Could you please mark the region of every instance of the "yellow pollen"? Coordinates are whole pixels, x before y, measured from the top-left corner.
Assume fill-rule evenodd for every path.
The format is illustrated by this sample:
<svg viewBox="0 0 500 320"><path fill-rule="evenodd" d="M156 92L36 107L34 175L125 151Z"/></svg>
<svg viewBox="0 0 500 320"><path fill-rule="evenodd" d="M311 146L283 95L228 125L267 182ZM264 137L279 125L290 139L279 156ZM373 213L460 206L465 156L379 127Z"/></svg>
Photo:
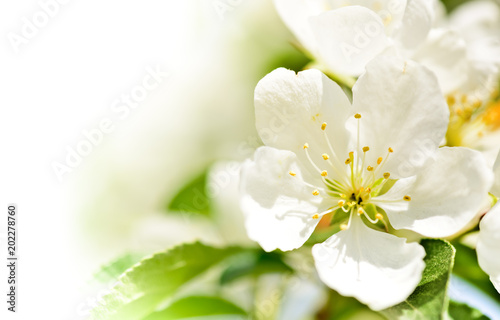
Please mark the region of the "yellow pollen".
<svg viewBox="0 0 500 320"><path fill-rule="evenodd" d="M339 200L338 203L339 206L342 207L345 205L345 201L341 200Z"/></svg>
<svg viewBox="0 0 500 320"><path fill-rule="evenodd" d="M361 118L361 114L355 114L354 116L356 119L360 119Z"/></svg>
<svg viewBox="0 0 500 320"><path fill-rule="evenodd" d="M296 173L293 171L289 171L289 174L292 176L296 176Z"/></svg>
<svg viewBox="0 0 500 320"><path fill-rule="evenodd" d="M321 129L324 130L325 130L327 125L327 124L325 121L323 124L322 122Z"/></svg>
<svg viewBox="0 0 500 320"><path fill-rule="evenodd" d="M390 175L391 174L387 172L383 174L383 176L385 179L389 179Z"/></svg>
<svg viewBox="0 0 500 320"><path fill-rule="evenodd" d="M314 214L312 217L312 219L318 219L319 217L319 215L318 214Z"/></svg>
<svg viewBox="0 0 500 320"><path fill-rule="evenodd" d="M363 209L361 208L359 208L358 211L358 215L360 215L364 213Z"/></svg>
<svg viewBox="0 0 500 320"><path fill-rule="evenodd" d="M311 193L315 196L319 195L319 191L317 190L315 190Z"/></svg>
<svg viewBox="0 0 500 320"><path fill-rule="evenodd" d="M456 102L456 100L454 96L450 95L447 98L447 102L448 106L453 106Z"/></svg>
<svg viewBox="0 0 500 320"><path fill-rule="evenodd" d="M321 177L322 176L324 177L328 175L327 171L325 170L324 169L321 173Z"/></svg>
<svg viewBox="0 0 500 320"><path fill-rule="evenodd" d="M326 154L322 154L322 157L324 160L328 160L329 159L329 155L325 153Z"/></svg>
<svg viewBox="0 0 500 320"><path fill-rule="evenodd" d="M367 171L371 171L369 172L373 171L373 167L369 166L367 167Z"/></svg>
<svg viewBox="0 0 500 320"><path fill-rule="evenodd" d="M342 224L341 223L340 228L342 231L346 230L348 226L346 224Z"/></svg>
<svg viewBox="0 0 500 320"><path fill-rule="evenodd" d="M388 149L389 153L393 153L394 151L390 146Z"/></svg>
<svg viewBox="0 0 500 320"><path fill-rule="evenodd" d="M403 200L407 201L411 201L411 197L407 195L406 194L403 198Z"/></svg>
<svg viewBox="0 0 500 320"><path fill-rule="evenodd" d="M304 147L302 148L306 149L309 148L309 143L304 143Z"/></svg>
<svg viewBox="0 0 500 320"><path fill-rule="evenodd" d="M375 218L379 220L383 220L384 218L382 214L378 213L375 215Z"/></svg>
<svg viewBox="0 0 500 320"><path fill-rule="evenodd" d="M366 192L370 193L371 191L372 193L372 188L366 188Z"/></svg>
<svg viewBox="0 0 500 320"><path fill-rule="evenodd" d="M344 194L340 194L341 199L342 198L346 198L346 195Z"/></svg>
<svg viewBox="0 0 500 320"><path fill-rule="evenodd" d="M366 146L362 148L363 152L366 152L370 150L371 149L367 146Z"/></svg>
<svg viewBox="0 0 500 320"><path fill-rule="evenodd" d="M345 160L345 164L348 165L351 163L351 159L349 158Z"/></svg>
<svg viewBox="0 0 500 320"><path fill-rule="evenodd" d="M383 159L384 158L380 157L377 159L377 164L381 164L381 163Z"/></svg>

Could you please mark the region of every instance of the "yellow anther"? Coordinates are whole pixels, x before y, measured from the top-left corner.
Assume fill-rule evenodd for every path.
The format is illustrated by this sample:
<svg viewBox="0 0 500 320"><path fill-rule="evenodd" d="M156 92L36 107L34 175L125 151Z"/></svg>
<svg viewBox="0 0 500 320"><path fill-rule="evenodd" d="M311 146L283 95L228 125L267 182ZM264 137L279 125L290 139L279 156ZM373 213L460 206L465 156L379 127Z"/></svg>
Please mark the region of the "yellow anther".
<svg viewBox="0 0 500 320"><path fill-rule="evenodd" d="M340 194L341 199L342 198L346 198L346 195L344 194Z"/></svg>
<svg viewBox="0 0 500 320"><path fill-rule="evenodd" d="M389 179L390 175L391 174L387 172L383 174L383 176L385 179Z"/></svg>
<svg viewBox="0 0 500 320"><path fill-rule="evenodd" d="M293 177L295 177L297 174L296 173L292 171L288 171L288 175L289 174Z"/></svg>
<svg viewBox="0 0 500 320"><path fill-rule="evenodd" d="M359 208L358 211L358 215L360 215L364 213L364 210L361 208Z"/></svg>
<svg viewBox="0 0 500 320"><path fill-rule="evenodd" d="M369 186L366 190L367 193L370 193L371 192L371 188Z"/></svg>
<svg viewBox="0 0 500 320"><path fill-rule="evenodd" d="M309 148L309 144L307 143L306 143L303 145L303 149L305 149Z"/></svg>
<svg viewBox="0 0 500 320"><path fill-rule="evenodd" d="M356 119L360 119L361 118L361 114L355 114L354 116Z"/></svg>
<svg viewBox="0 0 500 320"><path fill-rule="evenodd" d="M340 227L340 228L342 231L347 229L349 227L345 224L341 224Z"/></svg>
<svg viewBox="0 0 500 320"><path fill-rule="evenodd" d="M328 174L326 170L324 170L321 172L321 176L326 177Z"/></svg>
<svg viewBox="0 0 500 320"><path fill-rule="evenodd" d="M311 193L315 196L319 195L319 191L317 190L315 190Z"/></svg>
<svg viewBox="0 0 500 320"><path fill-rule="evenodd" d="M356 202L355 201L351 201L349 205L352 206L356 205Z"/></svg>
<svg viewBox="0 0 500 320"><path fill-rule="evenodd" d="M325 153L326 154L322 154L322 157L324 160L328 160L329 159L329 155Z"/></svg>
<svg viewBox="0 0 500 320"><path fill-rule="evenodd" d="M318 214L314 214L312 217L312 219L319 219L319 215Z"/></svg>
<svg viewBox="0 0 500 320"><path fill-rule="evenodd" d="M377 159L377 164L381 164L381 163L383 159L384 158L380 157Z"/></svg>
<svg viewBox="0 0 500 320"><path fill-rule="evenodd" d="M359 191L360 193L364 192L364 188L362 187L360 187Z"/></svg>
<svg viewBox="0 0 500 320"><path fill-rule="evenodd" d="M447 102L448 106L453 106L456 102L456 101L455 97L450 95L450 96L447 97Z"/></svg>
<svg viewBox="0 0 500 320"><path fill-rule="evenodd" d="M362 148L363 152L366 152L370 150L371 149L367 146L366 146Z"/></svg>
<svg viewBox="0 0 500 320"><path fill-rule="evenodd" d="M327 123L325 122L323 122L321 126L321 129L324 130L326 129Z"/></svg>
<svg viewBox="0 0 500 320"><path fill-rule="evenodd" d="M367 171L371 171L369 172L373 171L373 167L369 166L367 167Z"/></svg>
<svg viewBox="0 0 500 320"><path fill-rule="evenodd" d="M350 152L349 153L349 158L352 160L354 157L354 152L352 151Z"/></svg>
<svg viewBox="0 0 500 320"><path fill-rule="evenodd" d="M345 205L345 201L343 200L339 200L338 203L339 206L342 207Z"/></svg>
<svg viewBox="0 0 500 320"><path fill-rule="evenodd" d="M406 194L403 198L403 200L407 201L411 201L411 197L407 195Z"/></svg>
<svg viewBox="0 0 500 320"><path fill-rule="evenodd" d="M388 149L389 153L393 153L394 151L390 146Z"/></svg>
<svg viewBox="0 0 500 320"><path fill-rule="evenodd" d="M383 220L384 218L382 214L378 213L375 215L375 218L379 220Z"/></svg>
<svg viewBox="0 0 500 320"><path fill-rule="evenodd" d="M351 163L351 159L349 158L348 157L345 161L345 164L348 165Z"/></svg>

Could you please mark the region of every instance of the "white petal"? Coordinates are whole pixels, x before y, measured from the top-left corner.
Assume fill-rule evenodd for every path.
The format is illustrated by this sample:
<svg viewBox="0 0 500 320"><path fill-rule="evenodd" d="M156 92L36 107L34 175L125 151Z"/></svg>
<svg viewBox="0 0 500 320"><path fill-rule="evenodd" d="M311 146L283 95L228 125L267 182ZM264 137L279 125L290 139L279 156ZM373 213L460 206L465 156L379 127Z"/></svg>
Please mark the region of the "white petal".
<svg viewBox="0 0 500 320"><path fill-rule="evenodd" d="M445 94L451 93L452 91L457 89L467 80L468 64L465 40L461 38L459 34L450 30L440 29L436 29L431 32L426 40L418 49L411 58L427 67L435 73L438 79L440 86Z"/></svg>
<svg viewBox="0 0 500 320"><path fill-rule="evenodd" d="M470 149L457 147L450 148L446 147L438 150L436 158L428 162L424 168L417 176L413 184L408 184L407 178L400 181L405 185L406 189L398 186L399 180L395 185L395 192L390 191L386 194L374 200L379 206L385 210L393 227L397 229L408 229L429 237L444 237L452 235L464 228L479 212L487 198L487 194L492 184L493 176L482 155L478 152ZM389 202L387 206L379 200L389 201L387 200L401 201L404 195L409 195L411 199L406 210L396 207ZM400 191L404 190L405 194Z"/></svg>
<svg viewBox="0 0 500 320"><path fill-rule="evenodd" d="M430 31L434 22L435 16L433 1L431 0L408 0L401 27L397 31L395 38L401 43L403 47L409 49L414 48L425 40L429 31Z"/></svg>
<svg viewBox="0 0 500 320"><path fill-rule="evenodd" d="M319 166L326 165L321 156L324 153L331 153L321 128L322 123L326 122L328 126L326 130L335 153L343 159L347 158L348 133L345 127L345 122L351 111L350 102L340 87L318 70L308 70L297 73L281 68L275 70L262 79L257 86L255 92L256 126L262 141L268 146L291 151L296 153L302 163L306 164L306 168L313 168L305 156L303 145L307 142L310 146L309 151L313 160Z"/></svg>
<svg viewBox="0 0 500 320"><path fill-rule="evenodd" d="M310 18L311 27L316 37L318 45L318 52L320 56L320 62L325 64L329 69L336 73L357 76L363 72L367 63L388 46L389 42L385 32L384 24L379 16L371 10L364 7L356 6L350 6L326 12L315 17Z"/></svg>
<svg viewBox="0 0 500 320"><path fill-rule="evenodd" d="M399 0L397 1L389 0L330 0L331 5L331 9L336 9L344 7L347 5L354 6L361 6L369 9L376 13L382 20L385 27L385 32L388 36L392 33L395 28L399 28L401 24L407 3L407 0Z"/></svg>
<svg viewBox="0 0 500 320"><path fill-rule="evenodd" d="M383 172L390 172L392 178L408 177L416 174L430 156L434 153L444 137L448 125L449 111L434 74L424 67L412 61L404 61L395 57L379 56L368 65L366 73L361 76L353 87L353 109L363 116L360 120L350 119L351 127L357 126L355 122L359 120L360 130L360 145L365 145L371 148L367 155L367 165L375 166L377 157L386 157L389 146L395 151L389 157L383 168Z"/></svg>
<svg viewBox="0 0 500 320"><path fill-rule="evenodd" d="M311 29L308 21L309 17L317 15L325 11L326 7L326 0L274 0L275 7L282 20L298 39L304 48L314 55L316 54L317 48L316 39Z"/></svg>
<svg viewBox="0 0 500 320"><path fill-rule="evenodd" d="M354 216L349 229L338 233L321 244L316 244L313 248L313 255L320 278L330 287L345 296L353 296L374 310L381 310L394 305L403 301L411 294L420 281L425 265L423 261L426 252L418 243L406 243L405 239L371 229L366 226L358 216Z"/></svg>
<svg viewBox="0 0 500 320"><path fill-rule="evenodd" d="M480 228L479 237L477 245L477 252L479 264L484 271L490 275L490 279L499 293L500 293L500 218L500 204L497 204L484 216L480 223Z"/></svg>
<svg viewBox="0 0 500 320"><path fill-rule="evenodd" d="M245 224L249 237L260 244L265 251L272 251L278 248L284 251L300 247L309 237L320 220L310 218L317 213L323 199L312 195L313 189L303 183L303 175L297 163L297 158L292 152L280 150L268 147L260 147L255 153L253 162L249 160L243 164L241 176L242 181L241 188L241 205L246 217ZM290 176L289 171L295 171L296 176Z"/></svg>
<svg viewBox="0 0 500 320"><path fill-rule="evenodd" d="M494 174L495 174L493 187L492 188L490 192L497 197L500 197L500 153L499 153L497 158L493 167Z"/></svg>

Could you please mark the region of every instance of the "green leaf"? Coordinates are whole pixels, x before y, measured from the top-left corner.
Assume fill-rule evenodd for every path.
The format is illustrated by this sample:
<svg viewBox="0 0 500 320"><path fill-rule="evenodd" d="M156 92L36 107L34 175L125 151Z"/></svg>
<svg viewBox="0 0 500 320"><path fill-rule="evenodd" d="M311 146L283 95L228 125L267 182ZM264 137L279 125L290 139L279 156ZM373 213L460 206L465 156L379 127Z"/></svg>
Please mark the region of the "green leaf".
<svg viewBox="0 0 500 320"><path fill-rule="evenodd" d="M273 252L269 253L258 250L260 251L250 251L239 254L233 257L230 266L221 274L220 283L223 285L245 276L257 277L264 274L271 273L292 273L293 269L283 261L282 256L278 253Z"/></svg>
<svg viewBox="0 0 500 320"><path fill-rule="evenodd" d="M489 320L489 317L483 315L480 311L469 306L465 304L459 303L454 301L450 301L449 308L449 314L452 320Z"/></svg>
<svg viewBox="0 0 500 320"><path fill-rule="evenodd" d="M124 272L131 267L141 259L143 255L134 253L128 253L111 262L106 265L102 266L100 270L94 274L94 279L102 283L104 283L115 280Z"/></svg>
<svg viewBox="0 0 500 320"><path fill-rule="evenodd" d="M240 248L233 247L221 249L207 246L197 242L197 243L181 245L165 252L156 254L143 260L120 277L119 282L92 312L92 319L99 319L134 320L141 319L152 312L163 301L177 291L181 286L229 256L240 252Z"/></svg>
<svg viewBox="0 0 500 320"><path fill-rule="evenodd" d="M196 213L202 214L208 216L210 215L210 202L206 192L207 175L209 171L204 171L183 187L170 202L166 208L170 211L174 211Z"/></svg>
<svg viewBox="0 0 500 320"><path fill-rule="evenodd" d="M246 312L228 301L215 297L191 296L193 297L187 297L174 302L165 309L161 311L155 312L145 318L144 320L173 320L199 317L229 315L233 315L246 316Z"/></svg>
<svg viewBox="0 0 500 320"><path fill-rule="evenodd" d="M446 317L448 306L448 301L446 293L450 275L454 263L455 249L449 242L443 240L427 239L423 239L420 244L426 249L426 256L424 259L426 266L419 284L415 290L407 300L391 308L382 311L381 313L390 319L403 319L407 320L414 319L423 320L442 319Z"/></svg>

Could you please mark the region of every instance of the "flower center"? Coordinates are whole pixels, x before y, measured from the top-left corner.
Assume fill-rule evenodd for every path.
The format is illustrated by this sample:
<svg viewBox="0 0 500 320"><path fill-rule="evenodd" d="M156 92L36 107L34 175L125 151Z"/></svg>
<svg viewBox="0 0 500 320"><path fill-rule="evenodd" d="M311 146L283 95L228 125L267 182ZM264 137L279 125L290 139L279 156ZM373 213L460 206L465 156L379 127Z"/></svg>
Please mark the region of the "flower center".
<svg viewBox="0 0 500 320"><path fill-rule="evenodd" d="M306 157L323 182L323 186L308 185L314 189L310 192L315 196L322 197L331 201L332 206L323 212L314 214L311 218L318 219L328 214L341 210L348 214L348 221L339 226L343 230L349 228L350 222L354 214L363 215L371 223L376 224L380 222L387 231L387 224L384 217L370 201L374 197L386 192L391 187L394 180L390 179L391 173L382 171L384 166L394 150L389 146L384 156L379 156L374 163L368 163L367 153L372 152L369 146L360 147L360 127L361 115L357 114L353 116L357 121L357 138L356 149L348 153L344 161L335 153L326 131L328 126L326 122L322 123L320 128L328 148L325 153L321 153L321 159L313 160L309 151L310 147L309 143L305 143L303 147ZM401 200L411 201L411 196L406 196ZM295 176L295 172L289 171L290 175Z"/></svg>

